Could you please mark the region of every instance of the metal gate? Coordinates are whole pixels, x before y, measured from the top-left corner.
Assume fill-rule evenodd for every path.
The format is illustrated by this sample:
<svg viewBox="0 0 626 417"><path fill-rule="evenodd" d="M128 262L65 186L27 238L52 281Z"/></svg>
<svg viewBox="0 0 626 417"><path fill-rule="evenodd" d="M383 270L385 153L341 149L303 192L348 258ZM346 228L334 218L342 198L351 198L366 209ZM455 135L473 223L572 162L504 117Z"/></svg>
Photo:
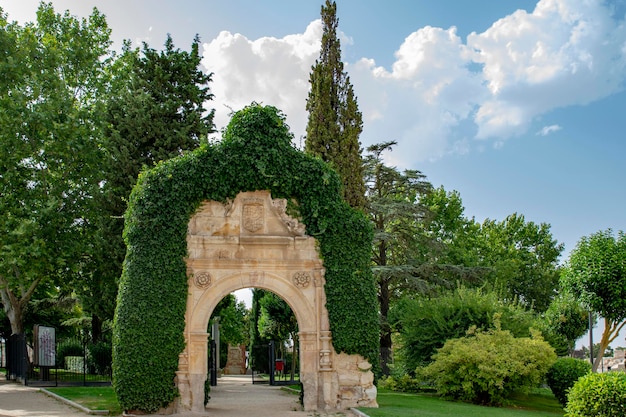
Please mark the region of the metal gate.
<svg viewBox="0 0 626 417"><path fill-rule="evenodd" d="M92 385L110 385L112 380L110 350L83 342L79 340L69 340L57 341L55 348L55 356L49 364L43 365L40 361L34 360L35 350L27 342L25 334L14 334L6 341L6 379L20 382L31 386ZM68 345L72 345L72 349L68 349Z"/></svg>
<svg viewBox="0 0 626 417"><path fill-rule="evenodd" d="M275 341L271 341L267 344L257 345L253 347L252 353L254 354L256 349L256 360L261 363L253 363L252 368L252 380L253 384L268 384L273 386L282 385L290 385L298 383L299 381L291 379L285 379L286 364L284 358L276 358L276 346ZM276 377L278 376L283 376L282 380ZM261 352L266 352L266 354L262 356Z"/></svg>
<svg viewBox="0 0 626 417"><path fill-rule="evenodd" d="M25 334L15 334L10 336L6 344L6 379L22 382L26 382L28 371L28 355Z"/></svg>

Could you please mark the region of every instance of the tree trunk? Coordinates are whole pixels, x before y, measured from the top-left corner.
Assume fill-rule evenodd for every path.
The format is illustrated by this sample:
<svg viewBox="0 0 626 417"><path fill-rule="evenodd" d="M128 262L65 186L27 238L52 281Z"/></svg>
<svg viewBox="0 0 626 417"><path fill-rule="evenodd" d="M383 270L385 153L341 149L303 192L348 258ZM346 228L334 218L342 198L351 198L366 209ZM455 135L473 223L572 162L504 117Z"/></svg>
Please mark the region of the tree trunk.
<svg viewBox="0 0 626 417"><path fill-rule="evenodd" d="M96 313L92 313L91 327L92 335L92 343L96 343L101 340L102 334L102 321Z"/></svg>
<svg viewBox="0 0 626 417"><path fill-rule="evenodd" d="M606 349L610 343L614 341L619 334L622 328L626 325L626 321L619 323L613 321L605 318L604 320L605 324L605 328L602 335L599 348L592 367L592 372L596 372L600 365Z"/></svg>
<svg viewBox="0 0 626 417"><path fill-rule="evenodd" d="M0 275L0 295L4 308L6 314L10 322L12 334L20 334L24 332L24 325L23 321L25 312L28 306L28 304L36 288L41 281L41 278L38 278L32 282L26 291L22 291L21 298L18 298L11 289L8 281L4 276ZM20 276L19 269L16 268L15 273L15 277L19 282Z"/></svg>
<svg viewBox="0 0 626 417"><path fill-rule="evenodd" d="M14 295L7 287L0 289L0 293L5 313L10 322L12 334L19 334L24 333L23 319L25 311L18 299Z"/></svg>
<svg viewBox="0 0 626 417"><path fill-rule="evenodd" d="M389 365L392 361L392 346L391 329L388 322L388 315L390 303L389 283L387 279L382 278L380 282L380 292L379 297L381 320L380 353L380 361L381 371L383 375L389 375L390 372Z"/></svg>

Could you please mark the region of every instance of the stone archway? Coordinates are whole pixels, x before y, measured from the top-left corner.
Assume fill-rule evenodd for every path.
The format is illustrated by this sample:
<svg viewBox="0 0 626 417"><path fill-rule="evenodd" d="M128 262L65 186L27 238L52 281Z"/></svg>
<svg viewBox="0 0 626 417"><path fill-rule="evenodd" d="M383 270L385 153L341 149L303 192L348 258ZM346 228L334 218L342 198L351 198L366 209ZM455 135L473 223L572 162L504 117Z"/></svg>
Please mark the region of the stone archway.
<svg viewBox="0 0 626 417"><path fill-rule="evenodd" d="M180 354L177 381L180 394L177 407L179 411L204 412L204 384L207 375L208 323L213 309L224 296L241 288L256 287L272 291L285 300L293 310L299 325L301 377L304 388L304 410L344 409L356 406L376 407L376 391L370 364L359 355L337 354L332 347L324 287L324 267L318 253L315 238L305 235L305 227L286 213L286 199L272 199L268 191L240 192L235 200L226 204L213 201L204 203L189 222L187 239L188 253L187 265L189 289L185 319L185 350Z"/></svg>

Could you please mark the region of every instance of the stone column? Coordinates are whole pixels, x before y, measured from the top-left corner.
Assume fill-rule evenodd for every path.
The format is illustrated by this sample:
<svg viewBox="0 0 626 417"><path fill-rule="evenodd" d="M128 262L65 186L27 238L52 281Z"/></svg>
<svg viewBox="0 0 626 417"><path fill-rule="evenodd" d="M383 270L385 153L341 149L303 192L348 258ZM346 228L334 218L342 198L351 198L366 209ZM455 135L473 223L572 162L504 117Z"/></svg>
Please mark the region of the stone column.
<svg viewBox="0 0 626 417"><path fill-rule="evenodd" d="M187 348L179 356L179 367L176 373L176 379L177 385L180 395L177 406L177 411L189 411L191 408L191 395L189 377L188 359Z"/></svg>
<svg viewBox="0 0 626 417"><path fill-rule="evenodd" d="M207 362L208 358L208 333L204 332L194 332L189 335L188 345L189 359L189 368L194 373L189 373L189 380L191 396L191 412L203 413L205 409L204 402L204 384L207 378L208 366Z"/></svg>
<svg viewBox="0 0 626 417"><path fill-rule="evenodd" d="M317 346L317 332L301 332L298 333L300 345L300 379L302 383L304 391L303 405L305 411L312 411L318 409L318 371L317 367L318 363L318 354L319 350Z"/></svg>

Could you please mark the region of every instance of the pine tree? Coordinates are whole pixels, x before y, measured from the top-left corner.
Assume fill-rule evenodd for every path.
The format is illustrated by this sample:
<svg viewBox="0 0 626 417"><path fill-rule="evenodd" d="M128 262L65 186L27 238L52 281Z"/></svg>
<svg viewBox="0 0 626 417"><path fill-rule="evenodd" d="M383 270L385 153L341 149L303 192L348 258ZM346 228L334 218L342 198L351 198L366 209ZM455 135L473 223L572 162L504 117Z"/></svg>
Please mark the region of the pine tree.
<svg viewBox="0 0 626 417"><path fill-rule="evenodd" d="M362 128L362 118L350 80L343 67L341 56L340 42L337 36L338 20L336 16L336 3L326 0L326 4L321 9L323 28L320 56L313 67L310 76L311 87L307 101L306 110L310 112L306 132L305 151L330 163L338 171L343 183L344 198L351 206L360 208L364 206L365 186L363 180L364 171L359 138Z"/></svg>

